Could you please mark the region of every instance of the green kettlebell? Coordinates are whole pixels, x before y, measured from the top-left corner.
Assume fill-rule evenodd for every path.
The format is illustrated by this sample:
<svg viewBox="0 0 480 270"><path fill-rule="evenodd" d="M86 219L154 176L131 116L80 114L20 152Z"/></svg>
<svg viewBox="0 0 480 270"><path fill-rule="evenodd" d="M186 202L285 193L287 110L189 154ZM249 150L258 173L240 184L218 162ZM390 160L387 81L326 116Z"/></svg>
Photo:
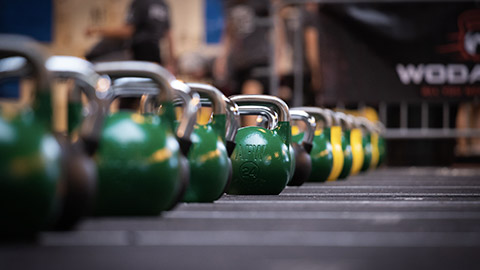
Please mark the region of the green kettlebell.
<svg viewBox="0 0 480 270"><path fill-rule="evenodd" d="M350 131L346 131L351 135L349 137L352 150L352 167L350 175L357 175L360 171L363 165L365 154L364 156L363 141L362 143L363 137L362 132L360 124L357 119L357 118L352 115L346 115L349 117L352 124L352 128Z"/></svg>
<svg viewBox="0 0 480 270"><path fill-rule="evenodd" d="M104 114L101 107L101 103L96 96L96 89L100 76L94 72L93 67L89 62L76 57L66 56L53 56L48 59L45 65L55 79L73 79L75 83L75 92L82 92L86 95L89 101L87 106L88 110L86 117L77 115L78 119L72 119L79 129L79 133L74 141L70 144L70 138L58 136L56 137L65 141L62 145L64 152L70 153L62 158L62 166L67 169L67 180L62 188L65 194L60 211L60 215L55 224L54 228L59 229L69 229L73 227L81 217L91 214L95 197L97 184L97 168L91 156L97 149L100 136L100 132L104 119ZM74 93L75 95L80 96L80 93Z"/></svg>
<svg viewBox="0 0 480 270"><path fill-rule="evenodd" d="M342 148L344 155L344 164L341 172L338 179L346 179L350 175L352 168L353 160L352 149L350 141L350 133L352 129L352 124L351 119L345 114L341 112L336 112L335 115L337 119L339 119L342 129Z"/></svg>
<svg viewBox="0 0 480 270"><path fill-rule="evenodd" d="M56 191L60 185L62 171L61 164L61 147L51 131L51 110L50 75L45 67L46 58L39 46L32 40L24 37L9 35L0 35L0 52L1 66L0 79L19 78L32 74L36 80L35 99L30 108L22 108L18 115L11 117L4 114L0 117L0 172L2 176L0 182L0 212L2 218L0 224L0 238L14 238L32 235L44 228L49 224L55 212L55 205L59 203L59 195ZM17 72L4 71L4 67L8 67L8 61L12 61L12 57L21 57L27 67L31 67L32 72L22 68Z"/></svg>
<svg viewBox="0 0 480 270"><path fill-rule="evenodd" d="M210 85L195 83L189 83L188 86L202 97L206 97L211 103L213 111L210 122L204 125L196 124L191 137L192 143L192 147L188 155L188 159L190 166L190 184L187 188L184 199L185 202L212 202L222 196L228 182L230 166L229 156L227 152L225 134L226 134L227 106L223 94L217 89Z"/></svg>
<svg viewBox="0 0 480 270"><path fill-rule="evenodd" d="M139 78L123 78L115 80L117 84L115 92L121 92L121 96L130 99L123 104L141 111L145 115L153 115L159 111L162 107L156 98L158 91L158 87L151 79ZM174 104L186 104L183 108L184 113L180 121L175 121L175 128L177 132L188 129L188 131L183 131L182 134L186 132L190 134L193 132L194 125L196 121L196 113L198 109L200 97L197 93L192 91L189 87L180 81L175 80L170 84L175 92L175 100ZM183 200L190 182L190 165L186 156L190 153L192 143L190 139L186 140L179 139L180 145L182 152L180 156L181 178L181 187L172 205L166 210L172 210L177 203Z"/></svg>
<svg viewBox="0 0 480 270"><path fill-rule="evenodd" d="M316 122L316 128L312 144L313 146L310 155L312 163L312 170L308 181L313 182L325 182L330 174L333 167L333 159L332 146L325 130L331 127L332 121L330 115L320 108L314 107L296 107L291 109L307 111L305 112L314 117ZM303 138L304 134L300 133L293 137L296 142L300 142Z"/></svg>
<svg viewBox="0 0 480 270"><path fill-rule="evenodd" d="M294 150L295 162L295 166L293 176L288 185L291 186L299 186L303 184L310 176L312 169L312 161L310 155L313 145L312 145L315 133L316 123L315 118L311 116L306 112L302 110L297 110L291 109L290 112L291 121L300 121L304 122L305 126L305 130L301 144L293 140L291 145Z"/></svg>
<svg viewBox="0 0 480 270"><path fill-rule="evenodd" d="M248 112L257 112L258 110L258 115L256 121L256 126L265 128L272 129L272 123L277 123L278 114L273 110L271 108L258 106L244 106L241 110ZM291 183L295 173L296 167L296 149L295 151L293 140L289 148L289 153L291 158L290 169L290 177L288 183ZM257 115L257 113L250 113L254 115Z"/></svg>
<svg viewBox="0 0 480 270"><path fill-rule="evenodd" d="M385 139L383 135L385 132L385 127L382 123L378 121L376 124L377 131L379 135L378 139L378 143L379 159L377 167L382 166L380 165L384 164L386 156L386 143Z"/></svg>
<svg viewBox="0 0 480 270"><path fill-rule="evenodd" d="M194 125L196 111L190 106L185 106L184 117L193 118L193 121L183 122L174 131L174 122L175 118L173 109L174 85L181 85L166 69L154 63L135 61L96 63L95 70L100 74L107 75L114 79L131 77L151 79L157 87L156 99L161 106L158 114L144 114L126 109L107 116L103 128L99 148L95 156L97 162L99 174L99 183L97 199L95 207L95 214L100 216L113 215L157 215L162 211L171 209L178 199L182 189L182 166L181 155L182 151L188 152L190 144L190 135ZM113 98L109 98L108 105L114 97L130 91L140 90L140 94L151 94L148 88L142 93L140 88L130 89L120 84L117 89L115 83L111 88ZM181 84L184 88L189 89L187 85Z"/></svg>
<svg viewBox="0 0 480 270"><path fill-rule="evenodd" d="M229 194L258 195L274 195L278 194L285 188L292 174L291 165L293 157L290 154L291 133L290 124L290 117L287 105L280 99L274 96L262 95L240 95L229 98L238 105L239 113L245 115L258 115L263 112L256 110L250 110L249 106L253 106L269 108L276 112L276 116L269 122L276 121L270 125L270 129L266 129L261 127L251 126L239 128L235 140L236 146L232 154L233 178L232 182L227 192Z"/></svg>
<svg viewBox="0 0 480 270"><path fill-rule="evenodd" d="M21 109L17 115L6 115L3 109L0 118L0 173L2 177L0 181L0 212L2 222L0 222L0 238L13 240L32 236L42 229L68 229L85 213L91 200L95 184L95 176L91 174L94 164L85 153L84 142L72 145L61 137L53 134L52 129L51 81L52 75L46 68L47 59L41 47L32 40L23 36L11 35L0 35L0 81L33 75L36 82L33 103L29 107ZM77 211L68 213L68 209Z"/></svg>
<svg viewBox="0 0 480 270"><path fill-rule="evenodd" d="M190 163L187 157L189 154L192 147L191 134L188 140L180 138L186 133L192 134L197 120L197 112L199 109L201 97L187 85L180 81L175 80L170 82L175 94L175 106L179 104L183 104L183 112L180 121L175 121L175 127L179 140L182 152L180 156L181 176L181 187L173 203L167 210L169 211L173 209L177 203L183 201L188 187L190 184ZM143 108L143 114L152 114L162 108L154 98L157 96L150 91L156 89L150 80L139 83L134 83L135 87L145 90L149 89L149 93L141 97L141 103L140 107Z"/></svg>
<svg viewBox="0 0 480 270"><path fill-rule="evenodd" d="M228 98L222 94L222 97L226 105L226 125L225 136L226 146L228 158L228 179L224 189L223 193L226 193L232 181L232 177L233 173L232 163L230 158L236 145L235 140L236 134L239 127L240 121L240 116L238 106ZM212 102L205 98L201 99L202 106L211 106Z"/></svg>
<svg viewBox="0 0 480 270"><path fill-rule="evenodd" d="M362 143L364 151L364 161L361 170L363 172L367 171L370 168L372 160L372 148L370 136L371 136L371 128L367 119L363 117L357 117L357 119L360 124L361 129L363 134L362 139Z"/></svg>

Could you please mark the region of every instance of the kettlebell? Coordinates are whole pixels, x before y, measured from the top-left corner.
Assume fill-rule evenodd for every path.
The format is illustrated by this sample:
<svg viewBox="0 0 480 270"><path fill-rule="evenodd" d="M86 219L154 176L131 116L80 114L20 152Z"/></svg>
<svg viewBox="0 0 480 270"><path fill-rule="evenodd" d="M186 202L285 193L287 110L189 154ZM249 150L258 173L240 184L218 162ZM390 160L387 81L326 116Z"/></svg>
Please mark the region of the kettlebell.
<svg viewBox="0 0 480 270"><path fill-rule="evenodd" d="M339 120L340 119L336 118L333 111L328 109L322 109L330 116L332 125L329 129L328 126L325 130L326 135L329 139L332 146L333 162L332 169L326 181L332 181L337 180L343 168L344 162L344 156L342 146L342 131Z"/></svg>
<svg viewBox="0 0 480 270"><path fill-rule="evenodd" d="M328 137L326 136L325 129L331 127L331 117L322 109L315 107L295 107L294 110L303 110L315 118L316 124L316 129L314 134L313 145L310 155L312 163L312 170L308 181L313 182L325 182L330 174L333 166L333 159L332 146ZM293 136L293 140L298 143L302 140L304 135L302 132Z"/></svg>
<svg viewBox="0 0 480 270"><path fill-rule="evenodd" d="M380 155L379 148L379 132L376 126L373 122L369 121L368 123L370 127L370 140L372 148L372 160L370 165L370 169L374 169L378 167Z"/></svg>
<svg viewBox="0 0 480 270"><path fill-rule="evenodd" d="M351 175L355 175L359 173L362 167L364 160L365 156L364 155L364 151L362 143L362 132L360 124L354 116L348 115L346 116L349 117L352 124L352 128L350 131L346 131L347 136L350 138L350 142L352 150L352 164Z"/></svg>
<svg viewBox="0 0 480 270"><path fill-rule="evenodd" d="M94 72L93 67L89 62L76 57L66 56L51 56L46 63L46 66L54 78L65 79L73 79L75 83L75 90L81 90L87 97L89 101L87 106L88 110L88 115L84 118L80 115L74 113L79 119L71 118L70 124L80 125L78 137L71 143L69 137L56 136L58 139L62 138L65 142L61 144L63 152L68 153L62 156L62 165L65 169L65 184L62 189L65 194L63 200L60 212L60 216L56 222L54 228L63 230L72 228L82 216L90 215L93 208L97 184L97 169L95 163L91 157L98 147L98 143L100 138L100 132L104 119L104 114L100 102L96 96L96 89L100 76ZM73 94L80 96L79 92Z"/></svg>
<svg viewBox="0 0 480 270"><path fill-rule="evenodd" d="M295 163L295 167L292 179L290 181L288 184L290 186L301 186L310 176L312 169L312 161L310 156L313 146L313 139L315 134L316 123L315 118L311 116L306 112L302 110L298 110L290 109L290 116L292 121L296 120L301 121L305 123L305 131L303 137L302 143L300 144L293 140L291 144L293 151L294 149Z"/></svg>
<svg viewBox="0 0 480 270"><path fill-rule="evenodd" d="M342 147L344 158L344 164L341 172L338 178L339 180L345 179L350 175L352 167L353 161L353 157L351 144L350 139L350 132L352 128L352 124L350 118L346 117L348 116L342 112L335 112L335 116L339 119L342 129Z"/></svg>
<svg viewBox="0 0 480 270"><path fill-rule="evenodd" d="M233 179L227 193L232 194L255 195L277 195L284 189L288 182L292 173L291 168L292 158L290 154L291 133L290 124L290 118L288 107L285 102L278 98L273 96L263 95L242 95L238 96L231 96L230 99L238 105L240 115L257 115L262 113L257 110L246 110L244 106L255 106L269 108L277 114L270 121L269 129L255 126L250 126L239 128L235 140L236 146L232 154Z"/></svg>
<svg viewBox="0 0 480 270"><path fill-rule="evenodd" d="M379 120L376 124L377 131L379 135L378 140L378 146L379 156L378 167L384 164L386 156L386 143L385 139L383 135L385 132L385 126Z"/></svg>
<svg viewBox="0 0 480 270"><path fill-rule="evenodd" d="M138 106L138 101L140 101L139 109L143 115L154 115L157 111L161 110L161 104L156 104L157 99L158 87L153 83L151 79L139 78L124 78L116 80L122 83L117 83L116 92L121 91L123 95L131 98L124 104L135 108ZM175 121L175 129L178 131L189 129L185 132L192 134L193 130L192 128L196 121L196 116L199 106L200 96L186 85L178 80L171 81L171 86L175 93L175 97L174 104L180 105L184 105L183 110L186 114L182 113L182 117L180 121ZM187 140L179 140L181 149L180 160L181 174L180 178L181 186L176 198L167 210L168 211L173 210L177 203L182 201L184 197L190 182L190 165L187 156L191 149L191 139Z"/></svg>
<svg viewBox="0 0 480 270"><path fill-rule="evenodd" d="M95 155L98 167L99 177L98 193L95 208L95 215L101 216L150 215L158 215L161 211L170 210L179 198L182 188L182 152L188 153L190 145L190 137L195 120L196 111L190 106L185 106L183 114L188 121L182 121L175 130L174 124L175 118L173 107L174 86L188 89L188 87L175 79L167 70L156 64L147 62L135 61L119 61L94 64L94 68L99 74L111 76L113 83L117 79L130 77L151 79L156 86L156 99L160 106L158 113L144 114L129 110L121 110L106 117L101 136L99 148ZM127 92L138 88L131 89L120 85L116 88L115 82L109 91L115 96L122 92ZM184 99L190 104L189 96L185 94ZM143 94L151 94L147 88ZM106 103L107 108L111 102L111 98Z"/></svg>
<svg viewBox="0 0 480 270"><path fill-rule="evenodd" d="M52 132L52 122L51 85L52 75L46 68L47 58L39 45L29 38L16 35L0 35L0 81L12 78L21 78L32 75L35 79L34 100L30 106L22 108L16 116L1 114L0 119L0 172L2 176L0 180L0 210L2 222L0 222L0 238L7 240L27 239L33 237L38 231L46 229L68 229L82 216L87 212L91 199L95 179L90 177L92 163L85 154L84 145L80 144L73 146Z"/></svg>
<svg viewBox="0 0 480 270"><path fill-rule="evenodd" d="M192 147L188 155L188 159L190 167L190 184L187 188L183 201L188 202L212 202L222 196L228 181L230 166L225 137L226 133L227 107L223 94L217 89L209 85L197 83L189 83L188 86L202 97L206 97L211 103L213 111L210 122L204 125L196 124L192 134Z"/></svg>
<svg viewBox="0 0 480 270"><path fill-rule="evenodd" d="M372 154L371 133L371 127L368 120L366 118L362 117L356 117L359 122L362 129L362 143L364 151L364 161L361 170L363 172L367 171L371 166L372 163L373 165L372 158Z"/></svg>

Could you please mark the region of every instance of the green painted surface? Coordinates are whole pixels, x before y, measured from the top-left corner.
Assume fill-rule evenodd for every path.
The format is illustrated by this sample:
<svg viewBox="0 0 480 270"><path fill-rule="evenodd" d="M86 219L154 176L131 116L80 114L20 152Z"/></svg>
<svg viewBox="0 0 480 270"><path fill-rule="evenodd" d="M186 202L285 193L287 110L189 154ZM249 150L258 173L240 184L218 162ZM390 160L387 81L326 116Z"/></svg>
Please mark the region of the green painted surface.
<svg viewBox="0 0 480 270"><path fill-rule="evenodd" d="M322 132L315 135L312 143L313 145L310 155L312 164L312 169L308 182L325 182L327 179L332 169L333 164L333 160L332 147L324 132ZM303 139L304 133L300 133L292 137L294 142L300 143Z"/></svg>
<svg viewBox="0 0 480 270"><path fill-rule="evenodd" d="M226 119L225 115L214 115L211 122L205 125L196 125L191 138L193 143L188 156L190 167L190 182L184 198L184 202L211 202L217 199L222 195L228 180L229 170L229 159L225 144L225 127Z"/></svg>
<svg viewBox="0 0 480 270"><path fill-rule="evenodd" d="M363 136L363 140L364 156L364 163L363 163L361 171L366 171L369 169L372 159L372 147L371 143L370 134Z"/></svg>
<svg viewBox="0 0 480 270"><path fill-rule="evenodd" d="M244 127L239 129L236 138L236 146L232 155L233 179L228 191L229 194L258 195L275 195L280 193L286 186L290 178L292 172L290 171L292 160L289 147L291 138L290 124L287 122L279 122L279 126L273 130L269 130L259 127Z"/></svg>
<svg viewBox="0 0 480 270"><path fill-rule="evenodd" d="M2 175L0 179L0 210L2 217L0 224L0 233L21 234L34 233L43 228L52 217L56 200L57 187L61 172L61 148L57 141L49 132L49 127L45 124L49 117L45 112L39 114L32 111L24 111L10 121L0 117L0 171ZM47 103L37 107L46 109Z"/></svg>
<svg viewBox="0 0 480 270"><path fill-rule="evenodd" d="M83 119L82 111L83 107L82 103L80 102L72 102L68 103L68 120L67 118L68 124L68 134L71 134L74 130L78 128Z"/></svg>
<svg viewBox="0 0 480 270"><path fill-rule="evenodd" d="M344 164L341 172L338 179L346 179L350 174L352 168L353 160L352 149L350 143L350 131L346 130L348 131L343 132L342 135L342 148L344 155Z"/></svg>
<svg viewBox="0 0 480 270"><path fill-rule="evenodd" d="M126 111L121 111L106 118L97 154L94 156L97 162L99 174L98 192L95 210L95 215L157 215L171 205L180 188L179 157L180 152L178 143L172 131L169 117L153 115L143 115Z"/></svg>
<svg viewBox="0 0 480 270"><path fill-rule="evenodd" d="M378 166L380 166L385 162L386 154L386 142L384 137L380 136L379 136L378 140L379 158Z"/></svg>

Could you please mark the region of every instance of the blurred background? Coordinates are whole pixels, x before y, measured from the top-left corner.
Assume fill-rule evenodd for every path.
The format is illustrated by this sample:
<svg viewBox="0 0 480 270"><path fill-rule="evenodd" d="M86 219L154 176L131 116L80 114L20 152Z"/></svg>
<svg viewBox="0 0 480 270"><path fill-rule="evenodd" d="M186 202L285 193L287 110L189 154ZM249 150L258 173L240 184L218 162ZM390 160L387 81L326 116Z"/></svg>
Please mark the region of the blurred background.
<svg viewBox="0 0 480 270"><path fill-rule="evenodd" d="M160 57L159 62L185 81L200 81L212 83L226 94L256 94L265 93L279 96L293 106L306 105L324 106L344 110L354 110L372 120L381 120L387 127L386 135L388 146L387 163L392 166L449 166L478 165L480 160L480 2L475 1L321 1L253 0L161 0L162 9L150 9L148 14L159 17L164 23L156 29ZM140 59L133 48L141 37L135 17L135 8L152 0L29 0L11 1L1 0L0 5L0 32L25 34L41 41L52 54L84 57L91 61ZM5 85L0 90L0 98L17 98L21 94ZM128 26L137 25L133 33Z"/></svg>

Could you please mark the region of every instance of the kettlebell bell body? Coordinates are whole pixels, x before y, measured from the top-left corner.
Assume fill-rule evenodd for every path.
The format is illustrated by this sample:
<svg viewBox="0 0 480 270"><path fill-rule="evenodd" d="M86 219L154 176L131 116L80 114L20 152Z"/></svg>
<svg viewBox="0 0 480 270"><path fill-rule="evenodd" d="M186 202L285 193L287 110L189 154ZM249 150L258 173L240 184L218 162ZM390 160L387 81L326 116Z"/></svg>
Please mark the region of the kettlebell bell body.
<svg viewBox="0 0 480 270"><path fill-rule="evenodd" d="M170 73L156 64L136 61L101 63L95 65L95 69L98 73L108 75L114 78L139 77L152 79L156 85L158 102L161 106L159 114L143 114L129 110L121 110L106 117L103 127L98 150L95 157L98 166L99 180L97 199L95 205L95 215L102 216L108 216L157 215L162 211L172 208L181 190L181 148L174 131L174 119L173 98L174 94L171 84L177 80ZM115 88L114 84L111 88L114 94L128 93L130 89ZM184 132L186 136L190 136L189 132Z"/></svg>
<svg viewBox="0 0 480 270"><path fill-rule="evenodd" d="M386 156L386 144L385 139L383 136L379 136L378 141L379 159L378 163L378 167L384 164Z"/></svg>
<svg viewBox="0 0 480 270"><path fill-rule="evenodd" d="M300 110L304 110L315 118L317 124L312 143L312 149L310 153L310 157L312 162L312 170L308 181L313 182L325 182L332 171L333 165L333 157L332 146L329 139L324 132L326 128L331 126L332 120L330 116L322 109L315 107L297 107L291 109ZM300 133L292 137L294 141L299 142L303 139L304 133Z"/></svg>
<svg viewBox="0 0 480 270"><path fill-rule="evenodd" d="M370 169L374 169L378 167L379 159L379 154L380 156L379 149L379 137L378 133L374 132L372 132L370 136L371 143L372 149L372 158L370 166Z"/></svg>
<svg viewBox="0 0 480 270"><path fill-rule="evenodd" d="M201 97L206 97L211 101L213 108L213 113L210 122L203 125L196 124L191 137L192 143L192 147L188 155L188 159L190 164L190 183L187 188L184 200L186 202L212 202L222 196L229 179L230 163L226 147L225 137L226 127L226 105L223 94L217 89L211 86L202 84L190 83L188 87L200 94Z"/></svg>
<svg viewBox="0 0 480 270"><path fill-rule="evenodd" d="M339 179L346 179L350 174L352 166L353 160L353 158L351 146L349 136L345 133L343 134L342 135L342 147L344 158L344 164L341 172L338 178Z"/></svg>
<svg viewBox="0 0 480 270"><path fill-rule="evenodd" d="M0 76L6 78L21 78L32 73L36 83L35 98L30 108L23 108L14 116L7 116L3 111L0 117L0 172L2 176L0 180L0 212L2 221L0 223L0 239L30 237L51 223L55 215L55 206L60 203L58 192L62 172L61 163L61 146L51 132L51 96L50 89L51 77L45 66L46 59L41 48L32 40L25 37L13 35L0 35L0 61L12 61L20 55L33 72L23 69L10 71L2 70ZM7 70L10 65L4 65Z"/></svg>
<svg viewBox="0 0 480 270"><path fill-rule="evenodd" d="M316 124L315 119L306 112L302 110L295 110L291 109L290 114L291 120L296 120L301 121L305 123L305 132L303 132L303 137L301 142L299 143L293 140L290 148L293 149L294 161L295 166L293 176L287 185L292 186L301 186L310 176L312 169L312 161L310 155L313 146L312 145Z"/></svg>
<svg viewBox="0 0 480 270"><path fill-rule="evenodd" d="M340 120L341 125L342 129L342 148L344 156L344 164L341 172L338 179L346 179L350 174L352 169L353 159L352 149L350 139L350 132L352 128L352 123L350 119L344 113L340 112L336 112L335 114Z"/></svg>
<svg viewBox="0 0 480 270"><path fill-rule="evenodd" d="M368 170L372 161L372 147L370 141L370 135L364 135L363 138L362 143L364 151L364 163L363 163L361 171L364 172Z"/></svg>
<svg viewBox="0 0 480 270"><path fill-rule="evenodd" d="M361 168L363 164L364 156L364 152L362 142L362 133L360 129L358 128L354 128L350 131L345 132L350 139L350 142L352 150L352 164L351 175L355 175L359 173Z"/></svg>
<svg viewBox="0 0 480 270"><path fill-rule="evenodd" d="M100 142L100 146L95 156L97 162L100 182L98 188L99 192L96 204L96 215L157 215L169 205L180 188L177 180L180 176L179 169L179 147L166 119L156 115L147 116L127 111L120 111L106 118Z"/></svg>
<svg viewBox="0 0 480 270"><path fill-rule="evenodd" d="M340 174L343 167L344 162L344 158L342 146L342 131L340 126L333 126L329 128L328 127L324 130L326 137L329 138L330 142L332 146L333 164L332 169L328 177L327 176L327 181L333 181L337 179Z"/></svg>
<svg viewBox="0 0 480 270"><path fill-rule="evenodd" d="M373 162L378 162L378 147L377 150L377 160L375 161L374 152L375 150L373 149L372 142L372 138L373 130L369 120L363 117L357 117L363 132L363 138L362 143L364 151L364 156L365 156L361 171L363 172L367 171L372 167L374 163Z"/></svg>
<svg viewBox="0 0 480 270"><path fill-rule="evenodd" d="M46 227L54 217L54 207L58 204L57 189L62 171L61 164L61 148L54 136L50 134L44 120L38 118L33 111L23 112L12 120L0 119L0 147L1 151L0 160L0 172L2 172L2 178L0 182L0 207L2 215L2 222L0 222L0 235L5 233L4 237L15 237L25 235L31 235Z"/></svg>
<svg viewBox="0 0 480 270"><path fill-rule="evenodd" d="M264 95L243 95L241 96L233 96L229 98L238 105L240 114L252 114L259 115L260 111L251 110L253 111L244 110L246 106L250 105L268 107L274 110L278 116L278 122L274 124L272 129L267 129L260 127L253 126L243 127L238 130L235 140L236 146L231 156L233 171L233 179L227 193L232 194L255 195L277 195L284 189L290 179L291 175L292 158L290 152L291 133L290 124L290 117L288 111L288 107L283 101L276 97Z"/></svg>

